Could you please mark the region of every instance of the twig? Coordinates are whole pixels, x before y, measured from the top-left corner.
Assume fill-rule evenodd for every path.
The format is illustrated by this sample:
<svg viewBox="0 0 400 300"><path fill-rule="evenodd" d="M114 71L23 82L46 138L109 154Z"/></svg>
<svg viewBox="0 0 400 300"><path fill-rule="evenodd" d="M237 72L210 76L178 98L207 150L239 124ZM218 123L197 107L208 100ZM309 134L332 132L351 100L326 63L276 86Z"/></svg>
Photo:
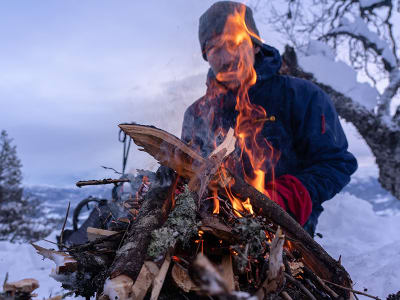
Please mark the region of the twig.
<svg viewBox="0 0 400 300"><path fill-rule="evenodd" d="M124 174L120 172L111 167L101 166L103 168L107 170L111 170L115 172L117 174L122 175Z"/></svg>
<svg viewBox="0 0 400 300"><path fill-rule="evenodd" d="M76 186L80 188L80 187L90 185L100 185L111 184L115 184L123 182L129 182L131 181L127 178L119 179L115 179L107 178L109 179L96 180L78 181L76 184Z"/></svg>
<svg viewBox="0 0 400 300"><path fill-rule="evenodd" d="M327 286L321 278L316 275L316 278L317 280L326 291L334 298L338 298L339 296L339 295Z"/></svg>
<svg viewBox="0 0 400 300"><path fill-rule="evenodd" d="M283 291L282 293L281 291L282 298L284 298L286 300L292 300L292 299L289 294L285 291Z"/></svg>
<svg viewBox="0 0 400 300"><path fill-rule="evenodd" d="M5 288L5 286L8 280L8 272L6 272L5 278L3 284L3 291Z"/></svg>
<svg viewBox="0 0 400 300"><path fill-rule="evenodd" d="M61 234L60 235L59 248L62 249L63 245L63 236L65 227L69 213L70 207L70 203L69 201L67 210L66 214L62 228Z"/></svg>
<svg viewBox="0 0 400 300"><path fill-rule="evenodd" d="M310 299L315 300L317 299L313 296L313 295L302 283L298 281L294 278L288 274L284 272L286 279L295 285L303 291Z"/></svg>
<svg viewBox="0 0 400 300"><path fill-rule="evenodd" d="M352 292L356 294L362 295L373 299L380 300L382 300L379 297L373 296L360 291L353 290L353 289L342 286L331 282L326 280L322 279L324 282L332 285L339 288Z"/></svg>

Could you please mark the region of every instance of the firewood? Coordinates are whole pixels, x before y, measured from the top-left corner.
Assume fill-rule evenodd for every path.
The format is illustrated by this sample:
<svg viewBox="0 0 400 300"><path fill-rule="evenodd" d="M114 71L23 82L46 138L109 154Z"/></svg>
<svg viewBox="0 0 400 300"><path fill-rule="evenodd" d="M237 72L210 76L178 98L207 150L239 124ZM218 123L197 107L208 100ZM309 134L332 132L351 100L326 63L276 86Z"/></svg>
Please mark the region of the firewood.
<svg viewBox="0 0 400 300"><path fill-rule="evenodd" d="M24 279L14 282L5 283L3 287L3 291L12 295L12 296L16 294L17 293L32 293L35 289L39 288L39 283L36 279L30 278L26 278L28 279Z"/></svg>
<svg viewBox="0 0 400 300"><path fill-rule="evenodd" d="M80 181L76 182L76 186L80 188L80 187L84 186L93 185L97 185L114 184L126 182L130 182L131 181L127 178L117 179L106 178L108 179L94 180Z"/></svg>
<svg viewBox="0 0 400 300"><path fill-rule="evenodd" d="M149 190L145 197L144 201L137 218L131 225L122 244L121 248L117 251L115 259L109 270L110 278L108 282L111 286L119 284L120 281L126 286L120 291L130 290L134 282L137 278L144 262L151 237L151 232L162 225L167 218L169 206L171 187L162 187L156 186ZM118 299L126 299L126 293L122 293ZM116 299L110 295L105 292L106 295L112 299ZM124 280L119 280L118 276L123 276ZM127 277L131 280L126 280Z"/></svg>
<svg viewBox="0 0 400 300"><path fill-rule="evenodd" d="M103 295L108 297L111 300L132 299L132 294L133 280L129 277L125 275L122 274L112 279L108 279L105 281Z"/></svg>
<svg viewBox="0 0 400 300"><path fill-rule="evenodd" d="M246 299L251 300L257 300L257 297L251 295L245 292L229 291L229 285L213 265L207 258L207 257L200 253L197 256L194 262L193 261L192 269L190 273L193 280L199 286L201 293L212 296L218 296L219 299L244 300Z"/></svg>
<svg viewBox="0 0 400 300"><path fill-rule="evenodd" d="M206 217L202 219L201 224L199 228L201 230L204 232L211 234L220 239L226 241L231 244L234 244L237 240L237 239L230 228L226 225L220 222L218 218L214 217Z"/></svg>
<svg viewBox="0 0 400 300"><path fill-rule="evenodd" d="M36 249L37 253L41 255L45 258L52 260L56 264L56 268L57 269L53 270L55 274L64 274L71 273L76 271L78 267L78 263L73 257L69 255L64 252L56 251L51 249L47 249L31 243L32 246Z"/></svg>
<svg viewBox="0 0 400 300"><path fill-rule="evenodd" d="M106 236L110 236L118 233L117 231L113 231L96 228L92 227L88 227L87 230L88 241L93 241L99 238Z"/></svg>
<svg viewBox="0 0 400 300"><path fill-rule="evenodd" d="M198 290L198 288L195 284L191 279L187 271L187 270L175 263L171 271L171 275L173 279L177 286L187 293L194 290Z"/></svg>
<svg viewBox="0 0 400 300"><path fill-rule="evenodd" d="M279 226L272 241L270 247L269 266L267 278L264 282L261 288L258 290L257 295L259 299L264 299L266 295L273 293L277 293L282 287L284 283L284 276L283 251L283 246L285 239Z"/></svg>
<svg viewBox="0 0 400 300"><path fill-rule="evenodd" d="M229 255L225 255L222 257L221 266L220 264L221 275L226 283L228 291L231 292L235 290L235 285L233 269L232 264L232 258L230 254Z"/></svg>
<svg viewBox="0 0 400 300"><path fill-rule="evenodd" d="M181 176L187 178L191 178L195 173L197 168L204 162L204 158L193 150L179 139L165 131L159 129L155 127L135 124L120 124L119 127L128 135L129 135L138 146L143 147L143 150L151 155L163 165L167 166L173 169Z"/></svg>
<svg viewBox="0 0 400 300"><path fill-rule="evenodd" d="M145 261L139 274L132 288L132 298L136 300L141 300L145 297L148 290L157 274L158 274L160 270L159 269L155 263L151 261Z"/></svg>
<svg viewBox="0 0 400 300"><path fill-rule="evenodd" d="M256 214L265 216L277 225L281 226L286 235L297 241L290 245L301 253L303 261L307 265L320 277L347 287L351 287L351 281L350 277L344 268L327 253L304 229L277 204L248 184L242 179L229 173L225 181L230 181L234 183L231 189L234 194L239 196L243 199L249 198L254 210ZM200 166L204 164L205 159L195 152L187 145L176 137L162 130L152 127L140 125L128 125L123 124L119 127L130 136L131 136L135 143L140 146L147 152L157 159L160 163L173 169L181 176L189 179L193 177ZM221 188L221 192L224 192L224 188Z"/></svg>
<svg viewBox="0 0 400 300"><path fill-rule="evenodd" d="M151 232L151 241L147 249L148 255L154 259L158 260L164 258L168 252L172 252L178 242L183 246L187 246L187 244L191 239L197 235L198 229L196 218L196 213L197 209L196 202L197 201L196 194L190 191L186 186L183 193L182 193L177 197L175 207L169 215L167 220L163 226Z"/></svg>
<svg viewBox="0 0 400 300"><path fill-rule="evenodd" d="M171 257L169 253L168 252L158 274L155 277L153 283L153 287L150 300L157 300L164 282L165 278L171 262Z"/></svg>

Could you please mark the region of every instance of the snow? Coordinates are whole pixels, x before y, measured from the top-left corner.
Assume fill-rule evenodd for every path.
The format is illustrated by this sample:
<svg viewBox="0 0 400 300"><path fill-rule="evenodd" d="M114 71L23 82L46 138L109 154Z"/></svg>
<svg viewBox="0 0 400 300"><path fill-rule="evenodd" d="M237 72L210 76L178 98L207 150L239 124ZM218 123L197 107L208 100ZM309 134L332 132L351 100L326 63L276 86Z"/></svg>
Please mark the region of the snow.
<svg viewBox="0 0 400 300"><path fill-rule="evenodd" d="M55 264L51 261L47 259L43 260L41 255L37 254L34 248L29 244L13 244L7 241L0 241L0 282L4 282L4 280L7 272L8 274L8 282L17 281L26 278L33 278L39 281L39 288L34 291L38 294L37 299L42 299L65 293L59 282L50 277L53 268L55 270ZM46 248L51 248L56 246L46 242L42 241L37 243L39 245ZM55 233L46 238L52 241L55 241ZM69 296L67 299L71 299Z"/></svg>
<svg viewBox="0 0 400 300"><path fill-rule="evenodd" d="M400 227L400 216L385 217L379 216L373 212L371 204L347 193L341 193L330 201L327 201L324 205L325 210L320 217L317 232L323 233L323 238L317 240L333 258L338 259L341 254L342 258L342 264L349 273L355 284L354 289L363 291L367 287L368 293L385 299L389 293L394 293L400 290L400 273L398 270L400 266L400 237L398 230Z"/></svg>
<svg viewBox="0 0 400 300"><path fill-rule="evenodd" d="M385 1L381 0L360 0L359 2L361 7L366 8L364 7L369 7L375 4L377 4Z"/></svg>
<svg viewBox="0 0 400 300"><path fill-rule="evenodd" d="M313 73L316 78L321 82L326 84L355 100L371 110L376 106L379 95L378 91L369 84L367 83L360 83L357 79L357 74L355 70L342 61L335 61L335 56L334 51L325 44L318 41L311 41L305 50L303 55L299 55L299 64L305 71Z"/></svg>
<svg viewBox="0 0 400 300"><path fill-rule="evenodd" d="M376 33L369 30L368 26L365 22L361 17L355 17L353 22L348 19L349 18L344 17L340 21L340 25L329 32L334 33L346 32L358 36L365 38L371 43L376 45L376 48L381 52L380 55L388 62L389 62L392 67L395 68L397 64L396 59L394 55L390 50L390 45Z"/></svg>

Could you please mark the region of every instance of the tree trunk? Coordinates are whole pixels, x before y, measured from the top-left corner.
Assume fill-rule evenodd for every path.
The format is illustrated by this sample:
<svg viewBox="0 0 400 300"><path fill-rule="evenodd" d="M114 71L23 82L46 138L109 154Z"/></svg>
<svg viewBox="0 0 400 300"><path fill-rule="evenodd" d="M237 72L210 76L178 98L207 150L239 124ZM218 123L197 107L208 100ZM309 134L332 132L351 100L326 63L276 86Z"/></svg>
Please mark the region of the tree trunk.
<svg viewBox="0 0 400 300"><path fill-rule="evenodd" d="M374 112L369 110L349 97L320 82L310 73L305 72L298 64L296 52L292 47L286 46L283 55L283 65L281 69L281 74L289 75L309 80L317 85L328 94L333 102L338 113L344 120L353 124L366 142L375 157L379 170L379 181L383 187L387 190L395 197L400 200L400 129L388 120L388 122L374 114Z"/></svg>

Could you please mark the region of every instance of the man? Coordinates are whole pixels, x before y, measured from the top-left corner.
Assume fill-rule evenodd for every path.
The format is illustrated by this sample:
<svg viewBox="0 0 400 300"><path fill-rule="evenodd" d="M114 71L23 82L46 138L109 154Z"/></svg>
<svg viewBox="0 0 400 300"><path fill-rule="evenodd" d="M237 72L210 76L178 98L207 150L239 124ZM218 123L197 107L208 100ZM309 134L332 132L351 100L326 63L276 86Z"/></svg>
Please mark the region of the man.
<svg viewBox="0 0 400 300"><path fill-rule="evenodd" d="M242 4L229 1L222 1L214 4L200 17L199 28L199 38L203 56L210 66L207 78L207 94L190 106L185 113L181 138L206 157L223 140L218 131L225 132L229 127L238 128L237 119L240 112L237 105L238 95L243 90L241 87L247 79L242 76L251 76L251 70L255 70L257 80L251 84L245 95L255 108L260 107L268 113L269 118L264 120L260 133L279 155L277 162L265 161L262 167L266 170L265 187L271 198L296 219L310 234L314 235L317 220L323 209L321 204L335 195L350 181L350 176L357 168L357 162L353 155L347 151L348 144L334 107L328 96L318 87L307 81L278 74L281 64L281 57L276 49L261 42L251 9ZM232 46L236 39L230 37L227 21L231 16L243 12L246 33L250 38ZM250 166L245 156L241 152L237 157L241 157L244 175ZM249 66L248 70L237 71L244 66Z"/></svg>

